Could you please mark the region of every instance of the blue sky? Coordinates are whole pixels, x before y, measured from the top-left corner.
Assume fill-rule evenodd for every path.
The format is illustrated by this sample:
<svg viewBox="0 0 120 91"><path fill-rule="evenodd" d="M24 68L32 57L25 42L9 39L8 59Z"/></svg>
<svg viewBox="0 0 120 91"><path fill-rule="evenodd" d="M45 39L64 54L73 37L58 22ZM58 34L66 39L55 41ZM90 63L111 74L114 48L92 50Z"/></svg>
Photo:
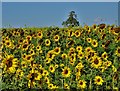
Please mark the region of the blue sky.
<svg viewBox="0 0 120 91"><path fill-rule="evenodd" d="M18 2L3 2L2 5L2 25L3 27L7 27L9 24L13 27L24 27L25 23L28 26L32 27L33 26L38 27L53 26L57 26L62 27L61 23L67 19L68 17L69 12L73 10L74 11L76 12L77 16L78 19L81 25L84 25L84 23L90 25L94 24L95 23L101 23L103 22L109 24L114 24L117 19L118 21L118 3L116 2L79 2L55 2ZM99 21L102 19L102 22Z"/></svg>

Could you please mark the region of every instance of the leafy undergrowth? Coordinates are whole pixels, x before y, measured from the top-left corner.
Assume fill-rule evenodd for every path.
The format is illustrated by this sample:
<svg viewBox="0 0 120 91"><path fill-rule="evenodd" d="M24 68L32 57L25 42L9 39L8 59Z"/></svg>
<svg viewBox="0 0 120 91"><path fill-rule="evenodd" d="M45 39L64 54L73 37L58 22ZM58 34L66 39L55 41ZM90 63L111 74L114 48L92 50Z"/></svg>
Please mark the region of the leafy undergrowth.
<svg viewBox="0 0 120 91"><path fill-rule="evenodd" d="M120 31L119 27L102 24L98 26L94 24L95 25L89 26L85 25L84 27L62 28L57 27L37 28L6 28L2 29L2 37L1 48L2 52L0 57L2 61L0 64L2 71L2 89L21 89L25 90L26 88L45 89L57 89L55 90L64 89L91 89L95 90L100 89L119 89L120 85Z"/></svg>

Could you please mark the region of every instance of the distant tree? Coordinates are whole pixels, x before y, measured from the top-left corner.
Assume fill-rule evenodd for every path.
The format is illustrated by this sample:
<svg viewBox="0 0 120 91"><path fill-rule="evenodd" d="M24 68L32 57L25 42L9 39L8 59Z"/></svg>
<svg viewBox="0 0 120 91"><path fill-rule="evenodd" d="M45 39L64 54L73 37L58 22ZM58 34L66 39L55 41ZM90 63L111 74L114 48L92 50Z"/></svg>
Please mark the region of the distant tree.
<svg viewBox="0 0 120 91"><path fill-rule="evenodd" d="M71 11L69 14L69 16L67 20L65 21L63 21L62 25L66 27L70 26L75 27L75 26L79 26L79 21L77 21L77 14L76 16L75 11Z"/></svg>

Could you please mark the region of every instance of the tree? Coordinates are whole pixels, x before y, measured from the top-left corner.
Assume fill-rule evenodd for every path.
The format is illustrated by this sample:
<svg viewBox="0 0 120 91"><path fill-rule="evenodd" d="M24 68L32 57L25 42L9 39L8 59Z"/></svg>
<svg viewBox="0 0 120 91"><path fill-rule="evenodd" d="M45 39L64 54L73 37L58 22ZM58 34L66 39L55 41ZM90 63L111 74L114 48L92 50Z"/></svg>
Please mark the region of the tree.
<svg viewBox="0 0 120 91"><path fill-rule="evenodd" d="M77 14L76 16L75 11L71 11L69 14L69 16L67 20L65 21L63 21L62 25L66 27L70 26L75 27L75 26L79 26L79 21L77 21Z"/></svg>

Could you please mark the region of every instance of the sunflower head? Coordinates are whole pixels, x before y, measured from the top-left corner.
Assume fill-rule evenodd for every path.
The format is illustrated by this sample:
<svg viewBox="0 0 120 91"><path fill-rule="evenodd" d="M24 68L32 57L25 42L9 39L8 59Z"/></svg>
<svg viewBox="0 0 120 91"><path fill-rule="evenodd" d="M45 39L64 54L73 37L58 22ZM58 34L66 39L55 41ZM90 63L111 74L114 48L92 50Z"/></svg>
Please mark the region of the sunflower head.
<svg viewBox="0 0 120 91"><path fill-rule="evenodd" d="M45 45L48 46L50 46L51 43L49 39L46 39L45 41Z"/></svg>
<svg viewBox="0 0 120 91"><path fill-rule="evenodd" d="M104 81L103 81L102 77L98 76L96 76L94 80L94 83L98 85L102 85Z"/></svg>
<svg viewBox="0 0 120 91"><path fill-rule="evenodd" d="M120 48L119 46L115 52L115 53L119 58L120 56Z"/></svg>
<svg viewBox="0 0 120 91"><path fill-rule="evenodd" d="M82 89L86 88L86 81L82 80L79 80L78 83L78 87Z"/></svg>
<svg viewBox="0 0 120 91"><path fill-rule="evenodd" d="M94 24L92 25L92 29L96 30L97 26L98 25Z"/></svg>
<svg viewBox="0 0 120 91"><path fill-rule="evenodd" d="M90 38L88 38L86 39L88 43L91 43L92 41L92 39Z"/></svg>
<svg viewBox="0 0 120 91"><path fill-rule="evenodd" d="M22 49L24 50L28 50L28 44L26 43L22 45Z"/></svg>
<svg viewBox="0 0 120 91"><path fill-rule="evenodd" d="M40 31L37 33L37 37L41 39L42 39L43 35L42 31Z"/></svg>
<svg viewBox="0 0 120 91"><path fill-rule="evenodd" d="M85 50L86 55L87 54L91 51L92 51L92 48L90 47L86 47Z"/></svg>
<svg viewBox="0 0 120 91"><path fill-rule="evenodd" d="M55 55L54 56L53 51L49 51L47 54L46 58L50 60L54 59Z"/></svg>
<svg viewBox="0 0 120 91"><path fill-rule="evenodd" d="M102 65L102 61L101 58L97 57L93 57L92 60L92 65L91 66L95 68L97 68L101 66Z"/></svg>
<svg viewBox="0 0 120 91"><path fill-rule="evenodd" d="M32 38L29 34L26 38L29 42Z"/></svg>
<svg viewBox="0 0 120 91"><path fill-rule="evenodd" d="M55 69L54 65L52 63L49 67L49 71L52 73L54 73Z"/></svg>
<svg viewBox="0 0 120 91"><path fill-rule="evenodd" d="M36 50L39 51L41 50L41 46L37 45Z"/></svg>
<svg viewBox="0 0 120 91"><path fill-rule="evenodd" d="M57 42L58 42L60 38L59 35L55 35L54 37L54 41Z"/></svg>
<svg viewBox="0 0 120 91"><path fill-rule="evenodd" d="M79 52L77 56L78 56L79 59L82 59L84 57L84 53L83 52Z"/></svg>
<svg viewBox="0 0 120 91"><path fill-rule="evenodd" d="M64 77L70 77L71 72L70 68L66 67L63 67L65 68L61 70L63 70L62 75Z"/></svg>
<svg viewBox="0 0 120 91"><path fill-rule="evenodd" d="M53 84L49 83L48 86L49 89L53 89L54 88Z"/></svg>
<svg viewBox="0 0 120 91"><path fill-rule="evenodd" d="M56 47L54 50L54 54L57 54L55 55L60 54L61 50L61 48L60 47Z"/></svg>
<svg viewBox="0 0 120 91"><path fill-rule="evenodd" d="M80 30L76 30L74 34L77 38L80 37L81 34Z"/></svg>
<svg viewBox="0 0 120 91"><path fill-rule="evenodd" d="M77 46L76 49L77 52L82 52L82 48L83 50L82 46Z"/></svg>
<svg viewBox="0 0 120 91"><path fill-rule="evenodd" d="M66 59L67 58L67 54L65 53L63 53L61 57L63 58L61 59Z"/></svg>
<svg viewBox="0 0 120 91"><path fill-rule="evenodd" d="M64 83L64 89L70 89L70 86L66 83Z"/></svg>
<svg viewBox="0 0 120 91"><path fill-rule="evenodd" d="M14 73L16 71L17 63L17 58L13 58L15 57L12 55L7 55L7 56L3 61L3 62L5 65L4 71L5 70L6 70L11 73Z"/></svg>
<svg viewBox="0 0 120 91"><path fill-rule="evenodd" d="M45 83L49 84L50 82L48 77L45 77L44 79Z"/></svg>
<svg viewBox="0 0 120 91"><path fill-rule="evenodd" d="M93 39L92 41L92 45L93 47L97 47L98 45L98 44L97 40Z"/></svg>
<svg viewBox="0 0 120 91"><path fill-rule="evenodd" d="M106 60L107 60L108 56L108 55L105 51L102 55L102 58Z"/></svg>
<svg viewBox="0 0 120 91"><path fill-rule="evenodd" d="M68 36L72 37L73 35L74 37L74 32L71 30L68 31Z"/></svg>

